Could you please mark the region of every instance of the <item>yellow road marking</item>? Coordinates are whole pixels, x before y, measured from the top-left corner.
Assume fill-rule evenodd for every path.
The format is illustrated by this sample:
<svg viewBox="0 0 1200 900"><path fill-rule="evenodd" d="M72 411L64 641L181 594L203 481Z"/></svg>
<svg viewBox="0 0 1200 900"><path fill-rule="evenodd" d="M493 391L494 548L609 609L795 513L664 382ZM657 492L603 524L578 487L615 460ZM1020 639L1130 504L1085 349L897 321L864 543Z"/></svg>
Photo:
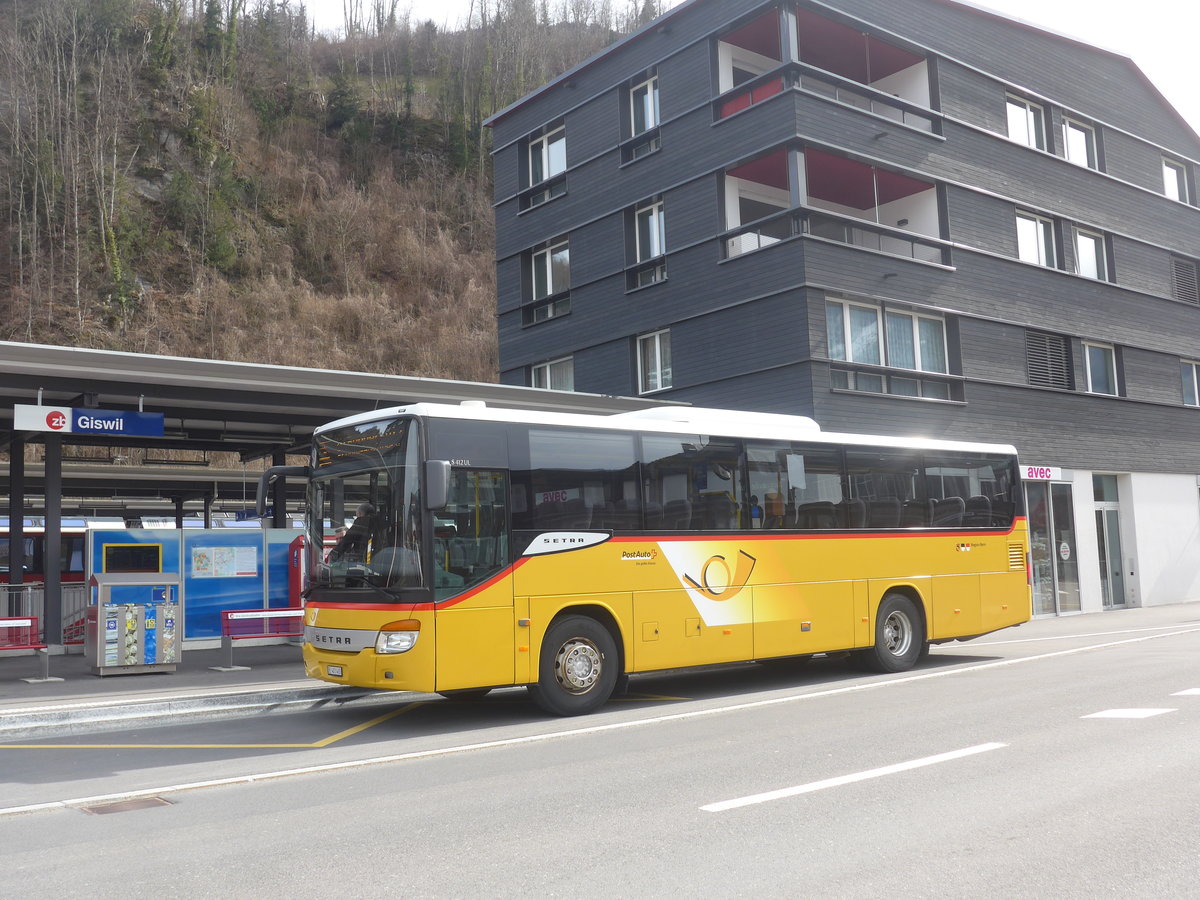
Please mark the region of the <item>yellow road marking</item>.
<svg viewBox="0 0 1200 900"><path fill-rule="evenodd" d="M424 705L425 701L416 701L318 741L309 743L215 743L193 744L145 744L123 743L99 744L12 744L0 745L0 750L35 749L152 749L160 750L171 749L318 749L323 748Z"/></svg>
<svg viewBox="0 0 1200 900"><path fill-rule="evenodd" d="M425 704L421 701L416 701L407 705L379 716L369 721L345 730L308 746L314 748L326 747L345 738L361 732Z"/></svg>

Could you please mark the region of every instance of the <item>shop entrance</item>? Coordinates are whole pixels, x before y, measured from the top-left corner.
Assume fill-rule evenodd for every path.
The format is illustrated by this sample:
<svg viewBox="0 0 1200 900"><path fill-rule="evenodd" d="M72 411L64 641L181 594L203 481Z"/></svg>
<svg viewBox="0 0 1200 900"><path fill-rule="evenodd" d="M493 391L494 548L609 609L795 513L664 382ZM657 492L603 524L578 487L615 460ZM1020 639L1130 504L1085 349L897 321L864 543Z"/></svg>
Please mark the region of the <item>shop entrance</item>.
<svg viewBox="0 0 1200 900"><path fill-rule="evenodd" d="M1073 512L1072 486L1068 483L1027 482L1025 486L1030 534L1033 576L1033 614L1046 616L1081 611L1076 534Z"/></svg>
<svg viewBox="0 0 1200 900"><path fill-rule="evenodd" d="M1093 475L1093 481L1100 572L1104 609L1126 607L1126 593L1124 580L1117 479L1116 475Z"/></svg>

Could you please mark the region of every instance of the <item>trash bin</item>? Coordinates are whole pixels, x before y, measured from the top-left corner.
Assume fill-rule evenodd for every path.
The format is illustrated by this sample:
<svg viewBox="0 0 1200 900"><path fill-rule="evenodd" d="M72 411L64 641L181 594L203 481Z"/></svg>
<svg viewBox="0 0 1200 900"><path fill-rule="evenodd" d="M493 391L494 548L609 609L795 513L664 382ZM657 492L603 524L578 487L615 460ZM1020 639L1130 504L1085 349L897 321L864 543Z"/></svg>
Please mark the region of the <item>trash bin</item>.
<svg viewBox="0 0 1200 900"><path fill-rule="evenodd" d="M182 624L180 605L177 598L179 576L157 573L106 573L92 576L86 622L84 650L94 674L100 675L174 672L181 654ZM113 588L121 588L119 599L113 599Z"/></svg>

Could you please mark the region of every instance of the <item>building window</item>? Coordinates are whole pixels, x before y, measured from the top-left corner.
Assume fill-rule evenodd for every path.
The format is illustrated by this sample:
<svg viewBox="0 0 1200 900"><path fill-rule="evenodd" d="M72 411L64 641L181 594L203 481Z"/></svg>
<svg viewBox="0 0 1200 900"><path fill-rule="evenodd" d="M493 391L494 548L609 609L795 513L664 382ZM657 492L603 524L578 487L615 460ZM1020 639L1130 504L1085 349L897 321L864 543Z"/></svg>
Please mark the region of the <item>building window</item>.
<svg viewBox="0 0 1200 900"><path fill-rule="evenodd" d="M1105 238L1103 234L1076 228L1074 232L1075 244L1075 272L1079 275L1098 280L1109 280L1109 272Z"/></svg>
<svg viewBox="0 0 1200 900"><path fill-rule="evenodd" d="M1200 303L1200 281L1198 277L1197 264L1191 260L1175 257L1171 258L1172 297L1177 300L1195 304Z"/></svg>
<svg viewBox="0 0 1200 900"><path fill-rule="evenodd" d="M523 307L523 325L531 325L563 316L570 312L571 306L570 295L551 297L541 302L530 304Z"/></svg>
<svg viewBox="0 0 1200 900"><path fill-rule="evenodd" d="M622 162L628 163L660 149L659 129L660 121L658 73L652 70L637 78L627 90L628 106L627 127L623 127L623 132L629 137L622 146Z"/></svg>
<svg viewBox="0 0 1200 900"><path fill-rule="evenodd" d="M669 329L638 337L638 392L643 394L672 387L671 347Z"/></svg>
<svg viewBox="0 0 1200 900"><path fill-rule="evenodd" d="M665 254L665 222L663 202L659 199L638 207L635 212L637 261L641 263Z"/></svg>
<svg viewBox="0 0 1200 900"><path fill-rule="evenodd" d="M531 383L533 387L538 388L563 391L574 391L573 366L573 357L567 357L533 366L531 370Z"/></svg>
<svg viewBox="0 0 1200 900"><path fill-rule="evenodd" d="M1027 372L1029 384L1033 386L1046 387L1068 390L1072 388L1072 372L1069 343L1064 336L1033 331L1026 331Z"/></svg>
<svg viewBox="0 0 1200 900"><path fill-rule="evenodd" d="M1008 138L1040 150L1046 150L1045 129L1045 116L1043 108L1039 105L1010 95L1007 99L1007 116Z"/></svg>
<svg viewBox="0 0 1200 900"><path fill-rule="evenodd" d="M566 149L565 128L561 127L529 141L529 182L531 186L538 184L566 171Z"/></svg>
<svg viewBox="0 0 1200 900"><path fill-rule="evenodd" d="M939 374L948 373L945 321L940 318L831 299L827 304L827 333L830 359L861 364ZM899 374L835 368L831 374L831 385L836 388L940 399L950 399L950 385L945 381L912 377Z"/></svg>
<svg viewBox="0 0 1200 900"><path fill-rule="evenodd" d="M665 227L664 206L661 198L653 198L634 208L632 216L633 233L632 244L634 264L627 274L627 289L632 290L662 281L666 279L665 250Z"/></svg>
<svg viewBox="0 0 1200 900"><path fill-rule="evenodd" d="M1099 170L1096 132L1093 127L1068 118L1064 118L1063 125L1065 154L1068 161L1093 169Z"/></svg>
<svg viewBox="0 0 1200 900"><path fill-rule="evenodd" d="M531 256L531 278L532 300L537 301L553 295L565 292L569 289L570 273L569 247L566 239L557 242L553 242L533 252Z"/></svg>
<svg viewBox="0 0 1200 900"><path fill-rule="evenodd" d="M646 79L633 86L630 91L631 121L631 133L634 137L659 126L659 94L658 79L656 74L651 74Z"/></svg>
<svg viewBox="0 0 1200 900"><path fill-rule="evenodd" d="M1183 403L1190 406L1200 406L1200 363L1185 361L1181 363L1183 395Z"/></svg>
<svg viewBox="0 0 1200 900"><path fill-rule="evenodd" d="M565 127L559 126L540 135L529 139L527 147L529 188L521 197L521 209L528 209L566 192L566 150Z"/></svg>
<svg viewBox="0 0 1200 900"><path fill-rule="evenodd" d="M1087 377L1087 389L1089 393L1109 395L1114 396L1118 394L1115 350L1112 346L1086 343L1084 347Z"/></svg>
<svg viewBox="0 0 1200 900"><path fill-rule="evenodd" d="M1018 212L1016 216L1017 241L1018 245L1018 258L1023 261L1053 268L1057 266L1053 221L1030 213Z"/></svg>
<svg viewBox="0 0 1200 900"><path fill-rule="evenodd" d="M1162 162L1164 193L1168 198L1185 203L1190 203L1190 193L1188 183L1187 168L1184 163L1164 158Z"/></svg>

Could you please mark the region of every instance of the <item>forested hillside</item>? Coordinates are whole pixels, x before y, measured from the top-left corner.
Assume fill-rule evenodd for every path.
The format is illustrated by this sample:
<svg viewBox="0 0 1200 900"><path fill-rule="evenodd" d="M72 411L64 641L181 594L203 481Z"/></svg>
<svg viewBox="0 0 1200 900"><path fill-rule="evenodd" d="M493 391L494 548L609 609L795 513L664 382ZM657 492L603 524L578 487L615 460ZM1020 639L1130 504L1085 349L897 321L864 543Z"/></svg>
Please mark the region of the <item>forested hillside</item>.
<svg viewBox="0 0 1200 900"><path fill-rule="evenodd" d="M557 9L527 0L485 0L473 7L469 28L446 34L431 23L412 22L394 0L347 2L348 33L337 40L314 34L300 3L279 0L0 0L0 237L0 339L145 352L478 380L496 379L493 229L486 117L654 15L653 2L621 8L576 0Z"/></svg>

